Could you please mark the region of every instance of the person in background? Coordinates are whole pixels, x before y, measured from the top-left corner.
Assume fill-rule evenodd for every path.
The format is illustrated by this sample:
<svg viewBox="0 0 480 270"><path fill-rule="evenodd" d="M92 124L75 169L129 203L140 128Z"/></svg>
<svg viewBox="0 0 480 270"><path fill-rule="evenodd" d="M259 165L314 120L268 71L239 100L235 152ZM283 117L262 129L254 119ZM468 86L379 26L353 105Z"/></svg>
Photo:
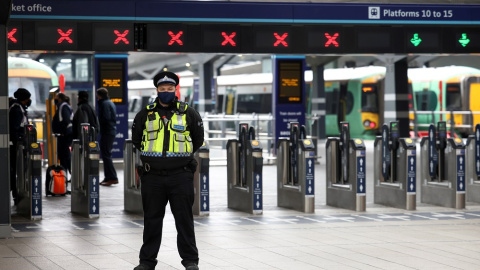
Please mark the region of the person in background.
<svg viewBox="0 0 480 270"><path fill-rule="evenodd" d="M202 145L204 141L204 130L202 120L198 112L184 102L180 102L174 94L179 81L178 76L171 72L160 72L154 78L153 83L157 90L157 97L155 102L142 109L135 117L132 129L132 141L134 146L141 151L142 166L137 167L141 180L141 191L144 214L144 222L143 243L139 255L140 263L134 270L149 270L155 268L162 238L162 231L166 205L169 203L175 222L177 233L177 247L184 267L188 270L198 270L199 257L196 244L192 209L194 201L194 188L193 179L197 164L193 155Z"/></svg>
<svg viewBox="0 0 480 270"><path fill-rule="evenodd" d="M23 88L19 88L14 94L14 99L10 100L9 115L9 122L10 144L10 188L15 206L19 200L17 192L17 173L16 169L17 155L17 147L19 143L23 141L25 134L25 125L28 125L27 109L31 104L31 93L27 90Z"/></svg>
<svg viewBox="0 0 480 270"><path fill-rule="evenodd" d="M99 111L100 134L100 148L103 162L104 170L104 180L99 184L105 186L110 186L113 184L118 184L118 180L115 168L114 167L111 153L116 133L116 108L114 103L110 99L108 95L108 90L105 88L98 88L97 91L97 95Z"/></svg>
<svg viewBox="0 0 480 270"><path fill-rule="evenodd" d="M56 106L56 110L52 122L52 130L54 134L59 134L57 142L57 146L58 158L60 161L60 165L64 168L71 174L71 154L70 147L73 141L73 127L72 123L73 117L73 111L71 107L67 102L67 96L63 93L57 93L55 96L54 102Z"/></svg>
<svg viewBox="0 0 480 270"><path fill-rule="evenodd" d="M99 122L94 109L92 108L88 102L89 100L89 95L87 91L80 91L78 94L78 100L77 109L74 115L73 120L73 139L77 139L81 140L81 124L86 123L90 124L90 128L94 128L96 134L99 132Z"/></svg>

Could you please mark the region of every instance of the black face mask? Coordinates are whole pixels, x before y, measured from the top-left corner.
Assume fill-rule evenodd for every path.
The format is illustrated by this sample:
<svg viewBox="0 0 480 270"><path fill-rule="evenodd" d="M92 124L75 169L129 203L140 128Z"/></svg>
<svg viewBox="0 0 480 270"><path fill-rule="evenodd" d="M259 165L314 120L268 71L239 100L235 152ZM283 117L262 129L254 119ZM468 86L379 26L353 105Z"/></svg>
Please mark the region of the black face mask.
<svg viewBox="0 0 480 270"><path fill-rule="evenodd" d="M30 100L24 105L27 107L31 106L32 102L32 100Z"/></svg>

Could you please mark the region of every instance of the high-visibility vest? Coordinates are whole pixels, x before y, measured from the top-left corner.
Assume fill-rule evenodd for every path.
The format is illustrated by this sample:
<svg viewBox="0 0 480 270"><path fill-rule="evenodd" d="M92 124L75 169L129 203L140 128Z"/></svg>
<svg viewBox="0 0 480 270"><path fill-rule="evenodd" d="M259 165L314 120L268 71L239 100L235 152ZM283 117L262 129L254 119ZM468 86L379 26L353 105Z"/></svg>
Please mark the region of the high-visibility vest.
<svg viewBox="0 0 480 270"><path fill-rule="evenodd" d="M147 106L148 113L145 125L146 128L143 130L141 155L145 156L162 157L189 157L192 153L193 146L189 131L185 112L187 108L187 104L183 102L177 102L177 111L172 115L171 119L162 118L155 109L156 103L151 104Z"/></svg>

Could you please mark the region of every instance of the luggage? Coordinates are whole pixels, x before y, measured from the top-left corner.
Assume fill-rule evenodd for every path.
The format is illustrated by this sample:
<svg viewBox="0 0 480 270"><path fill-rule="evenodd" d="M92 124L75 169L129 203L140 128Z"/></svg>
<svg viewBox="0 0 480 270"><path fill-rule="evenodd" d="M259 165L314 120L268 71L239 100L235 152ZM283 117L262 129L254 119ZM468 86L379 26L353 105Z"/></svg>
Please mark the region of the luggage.
<svg viewBox="0 0 480 270"><path fill-rule="evenodd" d="M54 149L53 153L54 165L49 166L46 171L45 186L46 196L50 195L53 196L64 196L70 192L67 189L67 173L66 169L62 166L58 164L57 141L57 133L54 136Z"/></svg>

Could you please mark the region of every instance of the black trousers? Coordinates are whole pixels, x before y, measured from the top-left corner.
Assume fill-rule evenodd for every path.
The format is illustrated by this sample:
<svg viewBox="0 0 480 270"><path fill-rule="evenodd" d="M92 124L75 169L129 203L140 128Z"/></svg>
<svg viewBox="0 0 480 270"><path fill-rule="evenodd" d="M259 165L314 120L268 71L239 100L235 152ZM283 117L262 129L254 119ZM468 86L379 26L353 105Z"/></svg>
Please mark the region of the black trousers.
<svg viewBox="0 0 480 270"><path fill-rule="evenodd" d="M72 144L73 140L73 136L71 135L67 135L63 136L59 136L57 141L58 145L57 146L58 158L60 161L60 165L63 167L71 174L71 154L70 147Z"/></svg>
<svg viewBox="0 0 480 270"><path fill-rule="evenodd" d="M106 180L118 180L117 176L116 171L113 164L111 150L112 152L113 144L115 139L115 135L104 134L100 134L100 147L104 168L105 181Z"/></svg>
<svg viewBox="0 0 480 270"><path fill-rule="evenodd" d="M17 195L17 172L16 168L17 160L17 143L12 144L14 145L10 145L10 189L12 192L12 196L14 200L14 203L16 203Z"/></svg>
<svg viewBox="0 0 480 270"><path fill-rule="evenodd" d="M144 221L143 244L140 251L140 263L148 265L153 268L158 264L156 259L160 248L162 237L163 221L165 214L165 209L168 202L175 220L175 224L177 232L177 247L184 266L190 262L194 262L198 264L199 260L195 237L193 215L192 210L194 199L193 173L186 172L168 176L161 176L153 174L147 174L141 177L141 189L144 214Z"/></svg>

